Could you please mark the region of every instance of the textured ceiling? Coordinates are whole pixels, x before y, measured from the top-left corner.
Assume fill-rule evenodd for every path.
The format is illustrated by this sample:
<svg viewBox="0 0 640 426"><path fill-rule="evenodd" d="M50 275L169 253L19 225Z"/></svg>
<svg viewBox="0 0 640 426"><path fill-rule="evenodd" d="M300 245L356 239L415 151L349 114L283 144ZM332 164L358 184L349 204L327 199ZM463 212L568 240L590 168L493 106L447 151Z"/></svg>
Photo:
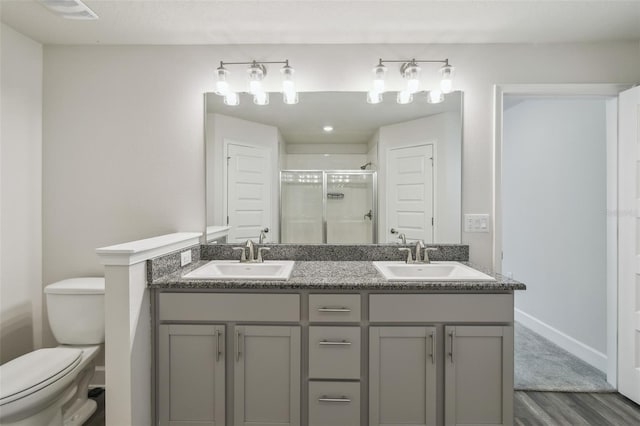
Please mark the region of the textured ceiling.
<svg viewBox="0 0 640 426"><path fill-rule="evenodd" d="M0 0L2 21L22 33L44 44L189 44L300 43L550 43L640 40L640 1L527 1L513 0L491 1L436 1L432 0L412 1L398 0L376 1L330 1L162 0L149 1L135 0L85 0L86 4L100 16L98 21L76 21L62 19L33 0Z"/></svg>

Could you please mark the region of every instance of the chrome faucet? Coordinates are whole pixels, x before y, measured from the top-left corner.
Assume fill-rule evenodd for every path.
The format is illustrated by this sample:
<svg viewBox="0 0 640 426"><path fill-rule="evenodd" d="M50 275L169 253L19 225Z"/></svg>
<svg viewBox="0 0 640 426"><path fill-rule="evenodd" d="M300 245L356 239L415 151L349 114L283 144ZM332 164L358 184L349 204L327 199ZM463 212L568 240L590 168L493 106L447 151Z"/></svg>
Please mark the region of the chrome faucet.
<svg viewBox="0 0 640 426"><path fill-rule="evenodd" d="M412 253L410 248L401 247L401 248L397 249L401 252L407 252L407 256L405 262L405 263L409 264L414 263L413 256L412 258Z"/></svg>
<svg viewBox="0 0 640 426"><path fill-rule="evenodd" d="M401 241L402 244L406 244L407 243L406 239L406 235L404 233L400 233L398 237Z"/></svg>
<svg viewBox="0 0 640 426"><path fill-rule="evenodd" d="M259 239L259 244L263 244L263 243L266 238L266 233L270 232L268 227L264 227L266 228L260 230Z"/></svg>
<svg viewBox="0 0 640 426"><path fill-rule="evenodd" d="M241 251L240 263L264 263L263 255L263 251L267 251L271 249L267 247L259 247L256 252L254 249L255 247L253 242L250 238L243 247L233 247L233 250L237 250ZM248 257L247 254L246 249L248 249Z"/></svg>
<svg viewBox="0 0 640 426"><path fill-rule="evenodd" d="M424 243L421 239L416 241L415 250L415 263L422 263L422 251L425 247Z"/></svg>
<svg viewBox="0 0 640 426"><path fill-rule="evenodd" d="M429 264L431 261L428 252L431 251L437 251L438 249L439 248L428 247L424 249L424 258L423 263Z"/></svg>

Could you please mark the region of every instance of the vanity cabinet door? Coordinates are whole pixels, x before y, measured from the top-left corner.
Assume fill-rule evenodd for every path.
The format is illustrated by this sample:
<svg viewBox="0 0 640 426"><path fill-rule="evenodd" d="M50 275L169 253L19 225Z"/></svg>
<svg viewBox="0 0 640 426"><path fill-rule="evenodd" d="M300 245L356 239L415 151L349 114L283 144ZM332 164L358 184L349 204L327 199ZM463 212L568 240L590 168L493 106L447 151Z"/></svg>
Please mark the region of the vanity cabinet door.
<svg viewBox="0 0 640 426"><path fill-rule="evenodd" d="M300 407L301 403L300 388L300 363L301 343L299 326L235 326L234 331L235 347L233 352L234 360L234 426L300 426Z"/></svg>
<svg viewBox="0 0 640 426"><path fill-rule="evenodd" d="M513 326L446 326L445 331L445 422L446 426L479 424L486 425L513 425Z"/></svg>
<svg viewBox="0 0 640 426"><path fill-rule="evenodd" d="M158 406L159 424L163 426L185 426L190 425L225 426L225 386L224 335L225 327L221 325L189 325L165 324L159 326L158 381Z"/></svg>
<svg viewBox="0 0 640 426"><path fill-rule="evenodd" d="M370 383L369 422L370 426L394 425L405 424L415 426L425 426L436 425L436 380L437 336L435 327L417 326L413 327L370 327Z"/></svg>

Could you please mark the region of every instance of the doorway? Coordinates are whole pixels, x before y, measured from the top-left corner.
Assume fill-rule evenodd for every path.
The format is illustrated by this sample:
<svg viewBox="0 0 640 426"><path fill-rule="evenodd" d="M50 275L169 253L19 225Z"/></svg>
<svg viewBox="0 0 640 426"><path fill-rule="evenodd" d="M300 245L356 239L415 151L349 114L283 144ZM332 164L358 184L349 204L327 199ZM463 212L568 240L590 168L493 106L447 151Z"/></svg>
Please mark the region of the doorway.
<svg viewBox="0 0 640 426"><path fill-rule="evenodd" d="M527 291L515 296L515 318L526 339L531 340L538 337L563 353L568 352L567 366L561 365L549 377L549 390L594 390L589 383L562 388L564 382L556 377L566 372L571 383L570 373L579 367L588 372L593 369L595 390L604 390L608 386L615 389L617 348L616 335L616 235L615 218L607 214L616 203L617 94L622 88L609 85L534 86L496 87L496 134L494 266L496 270L527 284ZM536 372L537 379L544 380L544 372ZM552 364L542 362L544 368Z"/></svg>

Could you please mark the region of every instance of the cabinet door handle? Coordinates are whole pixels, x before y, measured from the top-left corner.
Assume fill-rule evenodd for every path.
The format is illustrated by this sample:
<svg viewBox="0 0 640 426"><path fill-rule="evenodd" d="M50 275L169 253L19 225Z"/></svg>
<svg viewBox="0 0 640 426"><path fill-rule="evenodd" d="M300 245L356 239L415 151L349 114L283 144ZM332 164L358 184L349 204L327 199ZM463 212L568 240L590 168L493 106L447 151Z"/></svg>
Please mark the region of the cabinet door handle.
<svg viewBox="0 0 640 426"><path fill-rule="evenodd" d="M320 402L341 403L350 403L351 401L352 400L344 396L340 397L333 397L323 396L317 400Z"/></svg>
<svg viewBox="0 0 640 426"><path fill-rule="evenodd" d="M242 354L241 344L242 340L242 335L240 331L238 330L236 330L236 357L239 361Z"/></svg>
<svg viewBox="0 0 640 426"><path fill-rule="evenodd" d="M430 336L431 342L431 354L432 364L435 364L436 360L435 338L435 332L431 332Z"/></svg>
<svg viewBox="0 0 640 426"><path fill-rule="evenodd" d="M319 342L319 345L336 346L344 346L351 345L351 342L345 340L339 341L325 340L323 340Z"/></svg>
<svg viewBox="0 0 640 426"><path fill-rule="evenodd" d="M454 363L454 345L455 335L455 331L450 331L449 335L450 341L450 349L449 353L451 361L451 363Z"/></svg>
<svg viewBox="0 0 640 426"><path fill-rule="evenodd" d="M216 362L219 361L222 353L220 342L220 338L222 334L223 333L219 330L216 330Z"/></svg>
<svg viewBox="0 0 640 426"><path fill-rule="evenodd" d="M347 312L345 313L351 312L351 308L341 307L332 308L330 307L321 307L317 309L319 312L323 312L336 313Z"/></svg>

